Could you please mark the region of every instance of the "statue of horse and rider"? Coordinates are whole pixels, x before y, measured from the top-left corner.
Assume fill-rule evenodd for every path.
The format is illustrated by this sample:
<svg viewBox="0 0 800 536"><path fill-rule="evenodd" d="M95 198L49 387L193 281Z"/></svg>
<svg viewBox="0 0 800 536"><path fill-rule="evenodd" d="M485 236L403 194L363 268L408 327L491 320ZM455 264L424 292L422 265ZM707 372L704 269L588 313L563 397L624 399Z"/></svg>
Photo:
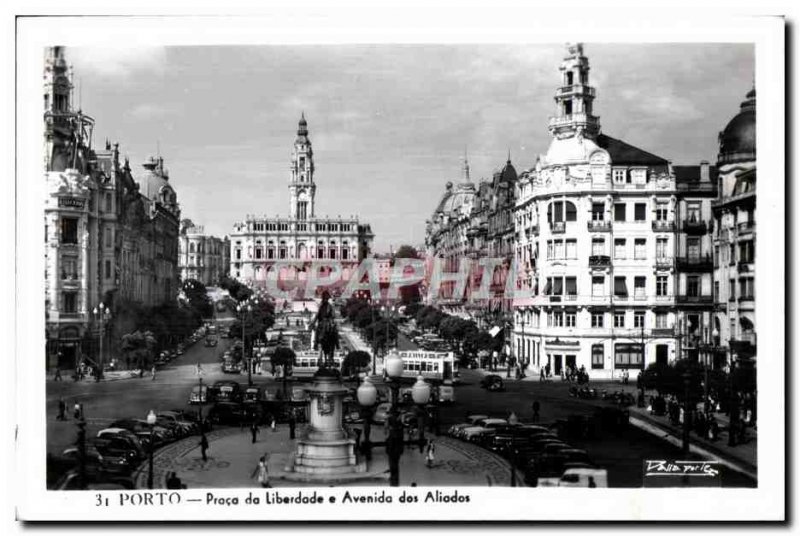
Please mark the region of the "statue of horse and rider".
<svg viewBox="0 0 800 536"><path fill-rule="evenodd" d="M339 347L339 335L335 320L335 313L333 305L330 302L330 294L327 290L322 293L322 301L315 317L310 324L310 328L314 330L314 350L320 350L320 369L327 369L331 370L335 369L334 361L333 357L335 352Z"/></svg>

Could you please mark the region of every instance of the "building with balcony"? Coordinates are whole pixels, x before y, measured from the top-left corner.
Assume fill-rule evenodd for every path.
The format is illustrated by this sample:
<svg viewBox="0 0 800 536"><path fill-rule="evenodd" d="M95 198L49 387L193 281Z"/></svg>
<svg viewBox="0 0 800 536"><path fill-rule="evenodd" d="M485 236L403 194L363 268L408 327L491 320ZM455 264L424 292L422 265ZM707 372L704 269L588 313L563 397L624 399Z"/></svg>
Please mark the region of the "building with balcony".
<svg viewBox="0 0 800 536"><path fill-rule="evenodd" d="M372 248L373 233L369 224L362 222L356 217L318 217L315 212L315 196L316 192L314 156L306 120L303 114L299 123L290 164L290 177L289 182L290 204L288 217L247 215L244 220L234 224L230 237L230 276L251 287L266 288L268 280L280 279L288 284L307 280L312 263L323 261L335 261L341 268L340 282L345 285L361 260L369 256Z"/></svg>
<svg viewBox="0 0 800 536"><path fill-rule="evenodd" d="M524 283L531 297L515 300L512 345L515 357L534 373L549 363L552 373L559 374L569 366L584 366L595 379L617 377L623 369L640 369L655 361L669 362L677 357L678 348L675 334L677 281L675 264L676 232L680 211L677 178L669 161L601 132L599 117L594 114L595 90L589 84L589 62L580 44L570 45L560 67L561 87L555 92L556 114L548 123L552 139L549 149L518 179L515 212L518 264L532 263L537 268Z"/></svg>
<svg viewBox="0 0 800 536"><path fill-rule="evenodd" d="M152 306L173 302L177 295L177 240L180 212L175 191L170 184L161 158L150 158L144 165L145 173L136 180L127 161L120 163L118 144L105 143L104 149L94 149L92 141L94 120L73 107L71 75L62 46L46 50L44 77L44 120L46 200L45 205L45 300L48 367L73 368L81 361L92 362L97 356L100 336L106 336L110 346L130 324L124 305ZM111 312L112 322L102 330L93 312L101 304Z"/></svg>
<svg viewBox="0 0 800 536"><path fill-rule="evenodd" d="M712 239L714 255L713 279L715 312L712 335L712 344L721 350L722 355L715 364L721 366L726 362L755 363L756 353L755 283L756 199L756 92L753 88L747 94L738 114L733 117L719 136L717 195L712 203L713 219Z"/></svg>
<svg viewBox="0 0 800 536"><path fill-rule="evenodd" d="M206 286L216 286L222 277L227 275L230 264L230 243L227 237L221 238L206 234L203 226L196 225L190 220L183 220L181 227L181 231L179 239L179 264L181 280L193 279L201 282Z"/></svg>

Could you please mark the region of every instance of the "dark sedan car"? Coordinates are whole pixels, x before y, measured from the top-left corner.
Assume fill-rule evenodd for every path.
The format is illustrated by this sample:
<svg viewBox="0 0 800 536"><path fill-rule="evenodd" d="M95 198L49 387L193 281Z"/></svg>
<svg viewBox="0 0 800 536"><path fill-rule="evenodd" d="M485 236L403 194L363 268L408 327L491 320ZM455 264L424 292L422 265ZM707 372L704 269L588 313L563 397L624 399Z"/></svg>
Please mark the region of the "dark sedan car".
<svg viewBox="0 0 800 536"><path fill-rule="evenodd" d="M238 425L243 422L247 422L248 417L248 413L244 407L239 403L225 402L218 402L209 410L208 417L210 421L216 424Z"/></svg>
<svg viewBox="0 0 800 536"><path fill-rule="evenodd" d="M482 379L480 383L480 387L492 392L504 390L504 384L501 377L498 375L492 374L486 376Z"/></svg>

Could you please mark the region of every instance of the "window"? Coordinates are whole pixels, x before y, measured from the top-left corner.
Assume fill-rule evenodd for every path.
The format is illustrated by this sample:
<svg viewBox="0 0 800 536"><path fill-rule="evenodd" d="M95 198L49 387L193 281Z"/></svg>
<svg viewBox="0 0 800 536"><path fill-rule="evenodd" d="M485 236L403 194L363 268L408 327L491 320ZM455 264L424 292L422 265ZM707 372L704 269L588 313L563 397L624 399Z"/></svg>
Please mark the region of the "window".
<svg viewBox="0 0 800 536"><path fill-rule="evenodd" d="M285 246L281 246L280 248L279 246L279 259L286 259L287 257L287 249Z"/></svg>
<svg viewBox="0 0 800 536"><path fill-rule="evenodd" d="M566 200L565 203L566 221L570 222L574 222L577 218L576 213L576 208L574 204Z"/></svg>
<svg viewBox="0 0 800 536"><path fill-rule="evenodd" d="M626 240L618 238L614 240L614 255L615 259L624 259L626 255Z"/></svg>
<svg viewBox="0 0 800 536"><path fill-rule="evenodd" d="M625 326L625 313L623 312L615 312L614 315L614 327L617 328L624 328Z"/></svg>
<svg viewBox="0 0 800 536"><path fill-rule="evenodd" d="M636 311L634 314L634 328L639 329L640 329L644 328L645 318L645 313L642 311Z"/></svg>
<svg viewBox="0 0 800 536"><path fill-rule="evenodd" d="M656 238L656 257L659 259L664 259L669 257L667 246L669 241L665 238Z"/></svg>
<svg viewBox="0 0 800 536"><path fill-rule="evenodd" d="M235 258L236 260L240 260L242 255L241 256L242 252L241 249L237 248L236 250L235 248Z"/></svg>
<svg viewBox="0 0 800 536"><path fill-rule="evenodd" d="M547 243L547 259L549 260L554 258L554 244L552 240L548 240Z"/></svg>
<svg viewBox="0 0 800 536"><path fill-rule="evenodd" d="M556 277L552 279L552 295L560 296L563 295L563 279L560 277Z"/></svg>
<svg viewBox="0 0 800 536"><path fill-rule="evenodd" d="M626 169L622 168L615 168L612 172L613 182L616 184L624 184L626 181Z"/></svg>
<svg viewBox="0 0 800 536"><path fill-rule="evenodd" d="M639 260L646 259L646 239L634 239L634 259Z"/></svg>
<svg viewBox="0 0 800 536"><path fill-rule="evenodd" d="M569 312L565 313L565 323L566 327L575 327L576 325L576 313L574 312Z"/></svg>
<svg viewBox="0 0 800 536"><path fill-rule="evenodd" d="M714 268L718 268L719 267L720 259L720 250L719 246L714 246L713 263Z"/></svg>
<svg viewBox="0 0 800 536"><path fill-rule="evenodd" d="M330 247L329 249L330 257L328 258L332 259L336 259L337 257L337 249L334 247Z"/></svg>
<svg viewBox="0 0 800 536"><path fill-rule="evenodd" d="M111 212L113 211L112 202L112 197L110 192L106 192L105 195L105 201L106 209L105 207L106 212Z"/></svg>
<svg viewBox="0 0 800 536"><path fill-rule="evenodd" d="M605 207L604 203L592 203L592 213L591 215L592 221L605 221Z"/></svg>
<svg viewBox="0 0 800 536"><path fill-rule="evenodd" d="M668 296L668 276L656 276L656 296Z"/></svg>
<svg viewBox="0 0 800 536"><path fill-rule="evenodd" d="M615 345L615 366L622 368L642 368L642 346L639 344L619 343Z"/></svg>
<svg viewBox="0 0 800 536"><path fill-rule="evenodd" d="M62 279L77 279L77 272L78 262L77 257L70 256L62 258Z"/></svg>
<svg viewBox="0 0 800 536"><path fill-rule="evenodd" d="M626 205L623 203L614 204L614 220L618 222L622 222L626 221Z"/></svg>
<svg viewBox="0 0 800 536"><path fill-rule="evenodd" d="M62 297L61 312L66 313L77 313L77 292L63 292Z"/></svg>
<svg viewBox="0 0 800 536"><path fill-rule="evenodd" d="M730 265L734 265L736 261L735 260L735 245L733 244L729 244L728 251L728 256L729 254L728 260Z"/></svg>
<svg viewBox="0 0 800 536"><path fill-rule="evenodd" d="M626 278L623 276L616 276L614 279L614 296L620 298L627 298L628 294L626 283Z"/></svg>
<svg viewBox="0 0 800 536"><path fill-rule="evenodd" d="M637 300L642 300L646 298L646 276L635 276L634 279L634 298Z"/></svg>
<svg viewBox="0 0 800 536"><path fill-rule="evenodd" d="M592 276L592 297L600 297L604 296L604 276Z"/></svg>
<svg viewBox="0 0 800 536"><path fill-rule="evenodd" d="M604 324L604 313L600 312L593 312L591 316L591 324L592 328L603 328Z"/></svg>
<svg viewBox="0 0 800 536"><path fill-rule="evenodd" d="M591 363L592 369L600 369L604 368L604 349L602 344L596 344L592 346L592 358Z"/></svg>
<svg viewBox="0 0 800 536"><path fill-rule="evenodd" d="M568 221L576 221L576 207L571 201L552 201L548 207L547 214L548 223Z"/></svg>
<svg viewBox="0 0 800 536"><path fill-rule="evenodd" d="M110 260L105 260L105 279L110 279L111 275L111 264Z"/></svg>
<svg viewBox="0 0 800 536"><path fill-rule="evenodd" d="M687 221L690 223L697 223L701 221L701 206L699 202L691 202L687 204Z"/></svg>
<svg viewBox="0 0 800 536"><path fill-rule="evenodd" d="M554 243L554 258L561 259L565 258L564 251L564 244L563 240L555 240Z"/></svg>
<svg viewBox="0 0 800 536"><path fill-rule="evenodd" d="M715 301L718 300L720 293L720 282L718 281L714 281L714 297Z"/></svg>
<svg viewBox="0 0 800 536"><path fill-rule="evenodd" d="M661 221L668 221L668 203L664 202L658 202L656 206L655 214L656 220Z"/></svg>
<svg viewBox="0 0 800 536"><path fill-rule="evenodd" d="M696 275L689 275L686 280L686 284L687 296L696 297L700 295L700 277Z"/></svg>
<svg viewBox="0 0 800 536"><path fill-rule="evenodd" d="M667 319L667 313L663 312L656 312L655 315L655 327L659 329L664 329L668 328Z"/></svg>
<svg viewBox="0 0 800 536"><path fill-rule="evenodd" d="M577 296L577 288L576 277L572 276L565 277L565 290L566 295L571 296Z"/></svg>
<svg viewBox="0 0 800 536"><path fill-rule="evenodd" d="M736 289L735 280L730 278L729 283L729 301L735 301L736 297Z"/></svg>
<svg viewBox="0 0 800 536"><path fill-rule="evenodd" d="M61 244L78 244L78 218L61 218Z"/></svg>
<svg viewBox="0 0 800 536"><path fill-rule="evenodd" d="M752 299L754 295L753 288L754 290L754 280L751 278L744 278L740 280L740 299Z"/></svg>
<svg viewBox="0 0 800 536"><path fill-rule="evenodd" d="M344 260L348 260L349 258L349 250L347 249L343 249L342 252L342 259Z"/></svg>
<svg viewBox="0 0 800 536"><path fill-rule="evenodd" d="M700 258L701 254L701 249L700 238L696 237L687 237L687 256L691 259L696 260Z"/></svg>
<svg viewBox="0 0 800 536"><path fill-rule="evenodd" d="M646 203L636 203L634 206L634 221L641 222L646 221Z"/></svg>
<svg viewBox="0 0 800 536"><path fill-rule="evenodd" d="M635 184L646 184L647 175L646 173L646 169L635 169L631 171L633 182Z"/></svg>
<svg viewBox="0 0 800 536"><path fill-rule="evenodd" d="M258 259L262 259L263 255L263 249L260 247L256 247L255 252L255 258Z"/></svg>
<svg viewBox="0 0 800 536"><path fill-rule="evenodd" d="M605 242L603 238L596 238L592 240L592 256L600 256L605 255Z"/></svg>
<svg viewBox="0 0 800 536"><path fill-rule="evenodd" d="M563 327L563 316L561 312L551 312L551 326L554 327Z"/></svg>
<svg viewBox="0 0 800 536"><path fill-rule="evenodd" d="M567 239L566 242L566 259L577 259L577 239Z"/></svg>
<svg viewBox="0 0 800 536"><path fill-rule="evenodd" d="M751 241L739 242L739 262L744 263L752 263L754 259L753 250L753 242Z"/></svg>

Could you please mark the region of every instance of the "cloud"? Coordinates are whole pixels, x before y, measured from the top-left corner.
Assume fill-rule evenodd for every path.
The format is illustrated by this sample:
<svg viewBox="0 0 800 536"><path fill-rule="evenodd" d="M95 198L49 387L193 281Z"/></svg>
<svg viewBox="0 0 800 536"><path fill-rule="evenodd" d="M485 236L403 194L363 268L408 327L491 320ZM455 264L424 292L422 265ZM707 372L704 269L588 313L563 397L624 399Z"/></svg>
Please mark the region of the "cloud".
<svg viewBox="0 0 800 536"><path fill-rule="evenodd" d="M168 50L164 47L103 47L84 47L70 48L65 52L68 59L75 67L75 71L79 76L118 79L125 79L145 73L149 76L165 72Z"/></svg>

